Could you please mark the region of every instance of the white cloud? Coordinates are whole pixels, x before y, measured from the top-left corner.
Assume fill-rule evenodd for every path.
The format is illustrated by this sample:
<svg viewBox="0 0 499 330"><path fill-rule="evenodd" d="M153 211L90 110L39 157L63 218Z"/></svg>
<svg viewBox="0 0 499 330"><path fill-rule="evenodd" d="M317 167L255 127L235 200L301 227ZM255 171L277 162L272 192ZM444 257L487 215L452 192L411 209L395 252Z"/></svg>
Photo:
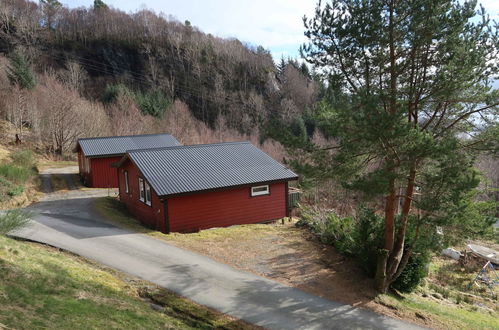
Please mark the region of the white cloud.
<svg viewBox="0 0 499 330"><path fill-rule="evenodd" d="M306 40L303 34L304 30L302 19L303 15L312 16L317 0L210 0L206 1L200 0L104 0L108 5L129 12L133 12L144 6L157 12L162 12L167 15L171 15L182 21L189 20L193 25L198 27L205 32L222 37L234 37L244 42L248 42L255 45L260 45L272 51L274 58L278 58L282 55L287 56L298 56L298 47ZM480 1L492 18L499 18L499 0ZM93 0L61 0L71 7L82 6L89 6L93 5Z"/></svg>

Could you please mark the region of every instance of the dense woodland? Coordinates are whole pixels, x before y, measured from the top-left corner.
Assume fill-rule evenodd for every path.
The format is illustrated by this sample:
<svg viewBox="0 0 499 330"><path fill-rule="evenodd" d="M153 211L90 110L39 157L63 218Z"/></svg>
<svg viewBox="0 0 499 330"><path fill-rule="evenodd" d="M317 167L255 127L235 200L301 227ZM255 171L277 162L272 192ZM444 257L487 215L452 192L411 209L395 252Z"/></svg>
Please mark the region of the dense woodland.
<svg viewBox="0 0 499 330"><path fill-rule="evenodd" d="M223 39L201 32L188 22L182 23L172 18L146 10L128 14L98 2L91 8L67 9L55 1L43 1L39 4L22 0L1 0L0 13L1 95L0 112L19 127L20 136L24 127L38 133L40 142L48 150L60 154L68 152L78 137L97 135L130 134L163 131L170 131L186 143L211 142L215 140L234 140L247 139L263 144L267 140L268 149L280 149L276 142L269 140L268 128L271 123L303 125L302 115L312 109L318 98L319 85L312 77L306 65L300 65L294 60L283 60L276 65L269 52L262 48L244 44L235 39ZM13 58L20 72L24 66L32 72L32 77L23 75L21 83L13 84L8 72L14 70Z"/></svg>

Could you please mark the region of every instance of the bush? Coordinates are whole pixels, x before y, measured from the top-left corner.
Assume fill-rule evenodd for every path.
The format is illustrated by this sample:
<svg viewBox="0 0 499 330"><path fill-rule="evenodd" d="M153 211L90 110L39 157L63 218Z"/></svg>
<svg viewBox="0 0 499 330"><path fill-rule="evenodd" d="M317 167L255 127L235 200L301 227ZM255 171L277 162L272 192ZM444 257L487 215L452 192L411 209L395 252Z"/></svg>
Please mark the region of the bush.
<svg viewBox="0 0 499 330"><path fill-rule="evenodd" d="M156 117L162 117L165 111L171 104L170 99L163 94L162 92L158 91L147 92L133 91L123 84L117 84L115 85L108 85L103 93L102 100L103 103L112 103L116 101L120 95L125 95L130 97L135 103L142 113Z"/></svg>
<svg viewBox="0 0 499 330"><path fill-rule="evenodd" d="M374 277L376 269L378 252L379 248L383 246L384 226L384 219L369 209L365 208L360 209L356 218L342 218L332 212L324 211L317 208L302 208L301 218L297 225L303 225L308 227L317 235L323 243L335 246L339 252L355 257L360 263L370 277ZM427 276L427 265L429 261L429 254L417 253L417 250L410 259L406 267L399 277L392 285L392 287L402 292L411 292L418 286L423 278ZM409 226L408 230L407 243L410 244L413 229Z"/></svg>
<svg viewBox="0 0 499 330"><path fill-rule="evenodd" d="M24 187L22 186L14 186L6 193L11 197L13 197L18 195L24 192Z"/></svg>
<svg viewBox="0 0 499 330"><path fill-rule="evenodd" d="M29 222L31 217L31 213L18 209L13 210L9 210L3 213L0 213L0 235L5 235L15 230L21 229L26 226Z"/></svg>
<svg viewBox="0 0 499 330"><path fill-rule="evenodd" d="M132 92L128 89L128 87L122 84L118 84L114 85L108 85L104 91L103 96L102 94L101 100L102 102L107 104L115 102L118 98L119 95L122 94L127 95L133 98Z"/></svg>
<svg viewBox="0 0 499 330"><path fill-rule="evenodd" d="M136 104L143 114L147 114L156 117L162 117L165 111L171 104L170 100L162 93L158 91L151 92L146 92L144 93L140 92L136 92L133 97Z"/></svg>
<svg viewBox="0 0 499 330"><path fill-rule="evenodd" d="M412 254L406 266L398 278L392 283L391 287L399 291L404 292L412 292L421 282L428 274L429 255L425 254Z"/></svg>

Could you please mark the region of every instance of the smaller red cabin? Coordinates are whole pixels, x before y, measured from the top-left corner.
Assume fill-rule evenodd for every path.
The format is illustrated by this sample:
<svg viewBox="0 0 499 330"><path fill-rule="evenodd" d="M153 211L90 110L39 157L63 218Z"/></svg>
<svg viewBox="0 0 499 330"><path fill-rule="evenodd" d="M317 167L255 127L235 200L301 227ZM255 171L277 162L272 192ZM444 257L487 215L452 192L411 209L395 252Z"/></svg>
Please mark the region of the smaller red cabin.
<svg viewBox="0 0 499 330"><path fill-rule="evenodd" d="M180 144L174 137L168 134L149 134L145 135L82 138L78 140L75 150L78 154L79 174L83 183L89 187L98 188L118 188L118 179L116 169L111 167L112 164L118 162L124 155L127 150L144 149L162 147L176 146Z"/></svg>
<svg viewBox="0 0 499 330"><path fill-rule="evenodd" d="M128 151L122 159L114 166L118 168L119 190L120 200L127 206L128 210L144 224L163 232L191 232L214 227L224 227L233 225L266 222L288 216L288 182L298 178L296 174L248 142L238 142L174 147Z"/></svg>

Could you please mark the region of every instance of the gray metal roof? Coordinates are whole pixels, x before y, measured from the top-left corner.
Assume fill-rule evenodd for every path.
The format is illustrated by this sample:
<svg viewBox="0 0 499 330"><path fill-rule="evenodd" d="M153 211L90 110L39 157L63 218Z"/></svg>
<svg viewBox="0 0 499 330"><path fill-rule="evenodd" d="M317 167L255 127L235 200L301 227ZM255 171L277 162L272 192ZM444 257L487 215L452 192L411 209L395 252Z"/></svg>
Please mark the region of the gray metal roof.
<svg viewBox="0 0 499 330"><path fill-rule="evenodd" d="M77 141L86 157L94 157L114 155L123 155L128 150L143 149L176 146L181 145L172 135L166 134L147 134L143 135L120 136L106 137L82 138Z"/></svg>
<svg viewBox="0 0 499 330"><path fill-rule="evenodd" d="M296 174L248 142L236 142L234 143L225 143L185 146L143 150L127 151L128 156L138 167L146 179L159 196L163 196L257 183L273 181L284 181L293 180L298 178Z"/></svg>

